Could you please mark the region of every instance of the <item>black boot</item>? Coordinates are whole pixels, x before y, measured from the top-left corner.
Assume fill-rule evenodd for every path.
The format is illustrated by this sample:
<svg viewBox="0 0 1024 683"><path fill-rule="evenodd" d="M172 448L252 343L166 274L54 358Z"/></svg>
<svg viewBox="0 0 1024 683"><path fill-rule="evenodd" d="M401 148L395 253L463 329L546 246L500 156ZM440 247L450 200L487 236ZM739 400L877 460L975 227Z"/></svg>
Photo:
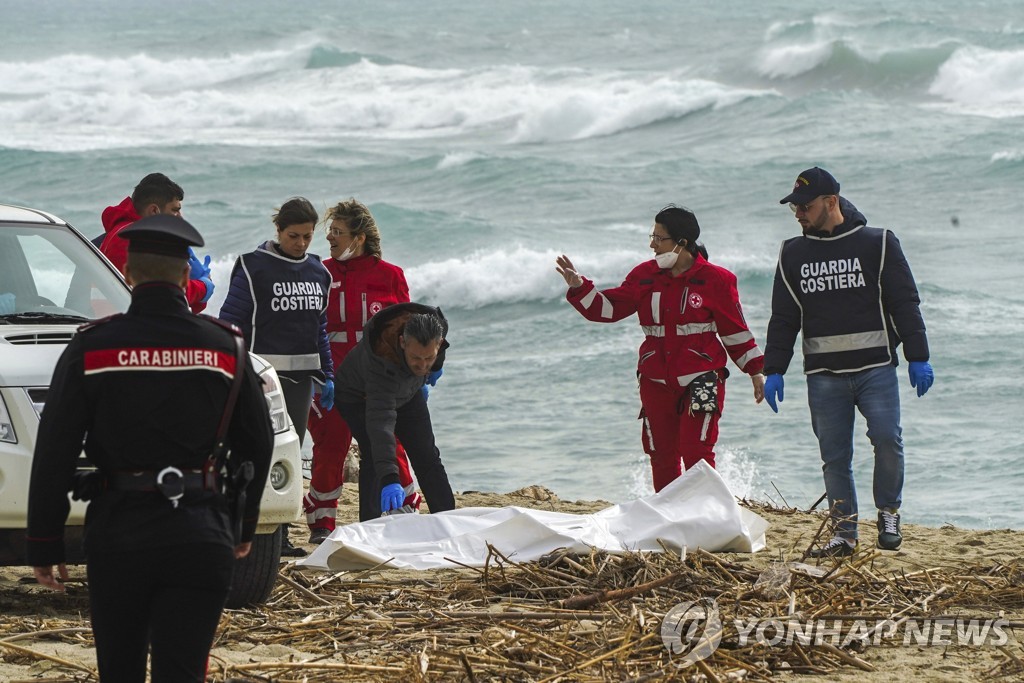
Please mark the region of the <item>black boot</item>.
<svg viewBox="0 0 1024 683"><path fill-rule="evenodd" d="M290 540L288 531L290 527L287 525L282 525L281 557L304 557L308 554L305 549L293 546Z"/></svg>

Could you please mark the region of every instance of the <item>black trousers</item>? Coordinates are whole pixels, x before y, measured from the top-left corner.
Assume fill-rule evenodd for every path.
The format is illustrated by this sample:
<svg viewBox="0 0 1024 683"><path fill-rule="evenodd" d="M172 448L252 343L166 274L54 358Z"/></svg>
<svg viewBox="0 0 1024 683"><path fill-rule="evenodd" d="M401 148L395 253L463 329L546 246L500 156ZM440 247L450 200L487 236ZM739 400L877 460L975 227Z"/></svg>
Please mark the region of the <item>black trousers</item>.
<svg viewBox="0 0 1024 683"><path fill-rule="evenodd" d="M395 434L404 446L411 466L431 512L435 513L455 509L454 496L435 441L427 403L421 393L417 392L413 399L398 407ZM359 494L360 522L381 516L380 501L381 486L373 461L372 448L366 425L365 402L355 403L337 403L336 407L348 425L360 448Z"/></svg>
<svg viewBox="0 0 1024 683"><path fill-rule="evenodd" d="M297 378L287 375L279 376L283 395L288 413L301 444L304 440L307 429L307 423L312 402L313 382L309 376Z"/></svg>
<svg viewBox="0 0 1024 683"><path fill-rule="evenodd" d="M87 564L91 615L100 679L103 683L145 683L147 650L152 649L152 683L192 683L205 681L208 657L230 585L234 565L233 548L213 543L195 543L120 553L105 552L88 557Z"/></svg>

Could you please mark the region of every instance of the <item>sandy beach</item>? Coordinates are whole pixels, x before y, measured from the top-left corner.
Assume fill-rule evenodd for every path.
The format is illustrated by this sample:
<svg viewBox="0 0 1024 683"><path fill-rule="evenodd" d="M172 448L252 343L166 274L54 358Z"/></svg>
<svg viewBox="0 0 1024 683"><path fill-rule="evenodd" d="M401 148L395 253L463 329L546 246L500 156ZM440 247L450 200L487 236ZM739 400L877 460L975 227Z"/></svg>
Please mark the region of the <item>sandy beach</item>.
<svg viewBox="0 0 1024 683"><path fill-rule="evenodd" d="M582 572L588 558L564 558L561 565L522 567L500 562L497 570L379 571L335 575L297 570L292 563L282 563L282 578L265 608L225 612L211 659L210 680L218 681L557 680L688 680L927 681L1024 680L1024 653L1013 627L1024 624L1024 569L1019 568L1024 531L920 527L906 522L903 550L885 553L865 546L841 566L822 562L820 576L793 578L786 590L773 593L754 586L776 562L798 562L822 525L823 515L744 503L770 522L766 550L753 554L690 552L689 558L626 559L640 564L645 572L639 594L619 596L612 592L586 610L567 610L565 597L594 594L595 587L583 573L575 583L520 590L525 578L568 577L574 566ZM905 600L904 616L1005 618L1006 643L960 644L954 634L951 644L901 643L902 633L876 643L798 648L809 666L781 664L784 647L740 647L730 641L736 637L727 628L719 654L698 666L676 667L660 638L661 610L703 590L718 597L725 618L730 610L780 610L810 615L816 612L873 615L898 612L899 600ZM73 581L64 596L34 586L27 568L9 567L0 572L0 681L96 681L85 586ZM540 485L508 493L463 492L457 496L459 506L520 506L585 514L609 506L606 501L564 501ZM356 489L346 485L340 512L342 522L354 521ZM307 535L302 527L292 526L292 543L304 545ZM873 542L873 519L861 536ZM73 580L84 576L84 567L71 568ZM744 664L726 666L729 657Z"/></svg>

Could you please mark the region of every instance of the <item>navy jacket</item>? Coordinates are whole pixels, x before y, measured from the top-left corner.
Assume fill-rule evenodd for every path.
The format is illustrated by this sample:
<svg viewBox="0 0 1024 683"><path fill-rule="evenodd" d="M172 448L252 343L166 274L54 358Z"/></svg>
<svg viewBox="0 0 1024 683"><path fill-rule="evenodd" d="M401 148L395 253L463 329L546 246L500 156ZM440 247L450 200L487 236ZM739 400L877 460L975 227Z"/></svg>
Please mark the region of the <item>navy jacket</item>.
<svg viewBox="0 0 1024 683"><path fill-rule="evenodd" d="M794 237L783 242L776 271L765 354L765 374L784 374L791 360L796 336L802 331L805 373L849 373L897 363L896 348L902 342L907 361L927 361L929 357L928 343L916 284L898 240L891 230L867 227L865 217L846 198L840 198L840 208L846 220L830 234L810 234Z"/></svg>

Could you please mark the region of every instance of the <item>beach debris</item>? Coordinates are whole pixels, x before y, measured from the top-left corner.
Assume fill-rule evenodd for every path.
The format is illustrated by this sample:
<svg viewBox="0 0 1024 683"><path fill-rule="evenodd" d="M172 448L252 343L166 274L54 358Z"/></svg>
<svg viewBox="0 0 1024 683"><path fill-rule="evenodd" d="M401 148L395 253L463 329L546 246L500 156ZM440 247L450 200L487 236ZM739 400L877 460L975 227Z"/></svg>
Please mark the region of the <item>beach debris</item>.
<svg viewBox="0 0 1024 683"><path fill-rule="evenodd" d="M511 492L507 495L512 496L523 497L538 501L547 502L555 502L559 500L558 496L552 491L544 486L536 485L530 485Z"/></svg>
<svg viewBox="0 0 1024 683"><path fill-rule="evenodd" d="M303 572L290 562L281 565L281 580L263 608L225 611L210 662L210 682L461 681L602 682L616 680L698 681L768 681L785 672L828 675L841 669L868 672L879 668L875 650L903 644L890 632L915 620L938 617L953 620L966 609L976 613L1009 614L1009 629L1020 628L1024 605L1024 566L1016 561L982 565L950 564L887 572L878 564L879 552L863 544L852 557L805 563L806 538L799 538L768 565L754 555L713 553L690 547L686 553L604 553L552 552L536 562L516 563L490 546L486 567L411 572L385 569L329 574ZM81 615L77 620L33 613L31 603L0 590L0 660L47 662L50 674L83 683L96 681L93 668L45 655L46 641L92 645L82 587L72 597ZM714 604L716 626L704 635L716 646L700 659L686 660L693 649L669 647L664 633L674 633L669 615L697 611ZM1013 638L996 649L988 680L1015 678L1024 674L1024 652ZM837 636L806 641L781 639L798 623L823 623ZM742 629L765 638L744 644L739 637ZM822 525L811 547L827 539L832 530ZM30 590L20 584L8 590ZM777 635L781 642L764 643Z"/></svg>

